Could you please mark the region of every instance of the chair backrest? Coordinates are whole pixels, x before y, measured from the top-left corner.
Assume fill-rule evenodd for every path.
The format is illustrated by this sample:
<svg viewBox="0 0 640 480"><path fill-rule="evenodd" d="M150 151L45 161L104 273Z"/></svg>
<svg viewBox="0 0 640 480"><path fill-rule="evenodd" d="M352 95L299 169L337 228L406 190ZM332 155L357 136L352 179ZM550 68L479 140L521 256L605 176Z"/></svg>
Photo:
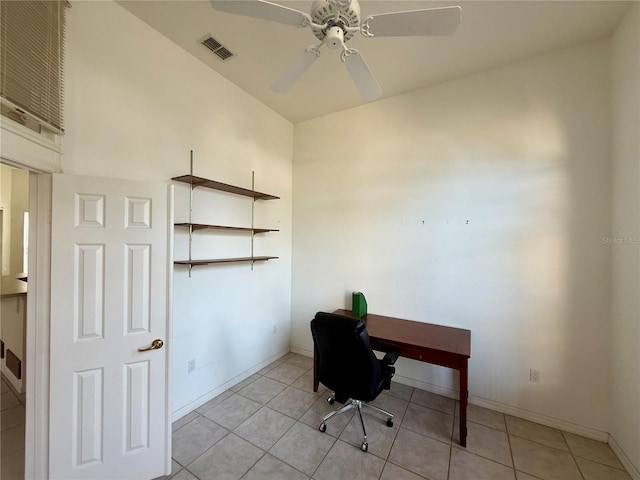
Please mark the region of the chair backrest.
<svg viewBox="0 0 640 480"><path fill-rule="evenodd" d="M320 382L336 393L336 400L343 402L349 397L368 402L373 400L381 392L382 374L381 364L373 352L365 324L363 320L341 315L319 312L311 322L311 329L316 351L318 366L318 378Z"/></svg>

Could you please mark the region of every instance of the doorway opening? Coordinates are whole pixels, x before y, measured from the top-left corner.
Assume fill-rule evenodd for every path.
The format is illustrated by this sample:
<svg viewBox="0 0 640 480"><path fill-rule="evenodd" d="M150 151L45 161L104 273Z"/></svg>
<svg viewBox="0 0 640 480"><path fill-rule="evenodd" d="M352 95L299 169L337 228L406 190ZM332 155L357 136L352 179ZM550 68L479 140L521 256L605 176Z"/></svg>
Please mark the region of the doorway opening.
<svg viewBox="0 0 640 480"><path fill-rule="evenodd" d="M1 308L0 315L0 403L1 419L0 423L1 443L0 461L3 477L10 478L24 478L25 448L26 368L28 360L26 353L26 320L28 287L29 201L29 171L4 165L0 166L0 270L1 274L0 295Z"/></svg>

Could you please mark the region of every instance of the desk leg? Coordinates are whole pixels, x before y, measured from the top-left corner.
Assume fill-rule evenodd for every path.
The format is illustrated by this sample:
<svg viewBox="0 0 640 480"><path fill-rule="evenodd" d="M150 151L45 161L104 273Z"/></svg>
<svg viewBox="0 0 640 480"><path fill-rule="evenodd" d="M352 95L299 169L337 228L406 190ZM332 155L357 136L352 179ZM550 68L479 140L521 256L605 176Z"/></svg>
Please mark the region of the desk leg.
<svg viewBox="0 0 640 480"><path fill-rule="evenodd" d="M316 392L318 391L319 384L318 375L317 377L318 372L317 363L318 356L316 346L314 341L314 351L313 372L313 391Z"/></svg>
<svg viewBox="0 0 640 480"><path fill-rule="evenodd" d="M460 434L459 432L461 446L466 447L467 425L467 414L468 392L468 360L464 359L460 369Z"/></svg>

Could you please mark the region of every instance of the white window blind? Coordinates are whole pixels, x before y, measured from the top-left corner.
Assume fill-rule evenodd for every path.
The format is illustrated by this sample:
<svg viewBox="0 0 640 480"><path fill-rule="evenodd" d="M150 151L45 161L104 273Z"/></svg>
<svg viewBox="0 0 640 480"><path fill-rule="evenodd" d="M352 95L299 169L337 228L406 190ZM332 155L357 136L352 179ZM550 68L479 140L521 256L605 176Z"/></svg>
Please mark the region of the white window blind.
<svg viewBox="0 0 640 480"><path fill-rule="evenodd" d="M62 134L63 128L63 72L65 11L69 2L63 1L30 1L1 0L0 5L1 46L0 51L0 96L11 104L25 111L40 123Z"/></svg>

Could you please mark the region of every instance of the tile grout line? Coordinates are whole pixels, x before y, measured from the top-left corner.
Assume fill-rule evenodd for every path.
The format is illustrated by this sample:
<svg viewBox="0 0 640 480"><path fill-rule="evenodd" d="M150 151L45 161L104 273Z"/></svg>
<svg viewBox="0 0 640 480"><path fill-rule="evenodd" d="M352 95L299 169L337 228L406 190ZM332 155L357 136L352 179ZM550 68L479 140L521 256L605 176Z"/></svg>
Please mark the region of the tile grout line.
<svg viewBox="0 0 640 480"><path fill-rule="evenodd" d="M452 426L452 432L451 443L449 446L449 451L447 473L447 480L449 480L451 475L451 464L453 452L453 443L455 436L455 403L454 405L454 412Z"/></svg>
<svg viewBox="0 0 640 480"><path fill-rule="evenodd" d="M567 441L564 431L560 430L562 438L567 446L568 449L574 464L576 467L582 479L582 480L586 479L582 471L568 442Z"/></svg>
<svg viewBox="0 0 640 480"><path fill-rule="evenodd" d="M515 478L517 479L518 476L517 473L514 456L513 455L513 451L511 443L511 437L509 433L508 432L508 426L506 421L506 417L502 413L502 418L504 422L505 426L505 433L507 437L507 441L509 448L510 458L511 458L514 475Z"/></svg>

